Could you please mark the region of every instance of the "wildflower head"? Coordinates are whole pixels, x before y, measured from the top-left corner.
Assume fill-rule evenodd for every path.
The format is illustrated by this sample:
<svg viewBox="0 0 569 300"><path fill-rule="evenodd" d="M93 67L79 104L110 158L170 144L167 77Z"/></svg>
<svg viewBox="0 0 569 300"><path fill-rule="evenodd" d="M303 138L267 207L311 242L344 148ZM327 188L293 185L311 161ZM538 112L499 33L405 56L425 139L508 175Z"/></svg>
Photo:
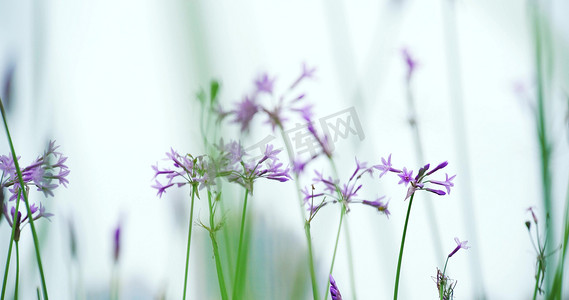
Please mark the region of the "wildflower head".
<svg viewBox="0 0 569 300"><path fill-rule="evenodd" d="M273 92L273 85L276 78L271 79L267 73L263 73L255 82L256 88L258 93L264 92L270 94L274 93Z"/></svg>
<svg viewBox="0 0 569 300"><path fill-rule="evenodd" d="M248 96L245 96L241 102L237 103L236 108L233 112L235 116L234 123L239 123L241 126L241 131L245 132L249 130L250 123L255 115L261 108L255 103L255 99Z"/></svg>
<svg viewBox="0 0 569 300"><path fill-rule="evenodd" d="M331 299L334 300L342 300L342 298L341 294L333 277L331 276L333 275L329 275L330 285L330 289Z"/></svg>
<svg viewBox="0 0 569 300"><path fill-rule="evenodd" d="M1 188L8 188L11 193L9 200L12 201L19 197L23 200L23 189L27 189L31 186L35 186L37 190L43 192L45 196L54 196L53 191L62 184L65 188L69 182L67 178L70 172L66 164L67 158L61 153L56 150L60 147L55 145L55 141L50 141L48 147L42 156L39 156L36 160L26 167L21 170L24 186L22 189L16 170L12 155L4 155L0 156L0 169L4 174L0 183Z"/></svg>
<svg viewBox="0 0 569 300"><path fill-rule="evenodd" d="M4 203L3 208L3 214L8 224L13 228L15 228L15 240L18 241L19 237L19 233L23 227L25 225L30 222L30 217L27 213L25 209L22 212L23 205L19 206L17 213L16 210L17 202L13 203ZM40 202L39 207L34 202L30 206L31 219L35 222L42 217L48 219L54 215L47 212L44 206Z"/></svg>
<svg viewBox="0 0 569 300"><path fill-rule="evenodd" d="M453 256L460 248L465 249L465 250L470 248L471 247L466 245L468 241L462 241L462 242L457 238L459 237L455 237L454 239L457 244L457 246L448 256L449 258Z"/></svg>
<svg viewBox="0 0 569 300"><path fill-rule="evenodd" d="M400 179L399 184L403 184L407 187L409 185L405 199L410 198L417 190L423 190L442 196L450 193L451 187L455 186L452 180L457 176L455 175L450 177L445 173L446 178L445 181L436 180L430 179L430 176L449 165L446 161L439 164L429 172L430 164L426 164L418 170L417 174L413 178L413 170L407 170L406 166L402 170L393 168L391 161L391 154L389 154L388 159L382 158L382 164L373 166L373 168L380 170L380 177L389 172L397 174ZM432 187L432 184L445 187L446 192Z"/></svg>
<svg viewBox="0 0 569 300"><path fill-rule="evenodd" d="M366 200L362 201L362 203L376 208L379 212L385 214L389 219L390 214L390 210L389 212L388 207L389 201L385 202L382 200L386 197L384 196L378 198L374 201L370 201Z"/></svg>

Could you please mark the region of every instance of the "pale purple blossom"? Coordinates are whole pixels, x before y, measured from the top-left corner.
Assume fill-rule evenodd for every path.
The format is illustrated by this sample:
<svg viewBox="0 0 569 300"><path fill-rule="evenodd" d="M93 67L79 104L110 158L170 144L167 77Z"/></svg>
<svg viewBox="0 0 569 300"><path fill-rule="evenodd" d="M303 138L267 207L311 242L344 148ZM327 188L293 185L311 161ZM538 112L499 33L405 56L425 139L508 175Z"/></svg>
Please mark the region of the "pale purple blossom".
<svg viewBox="0 0 569 300"><path fill-rule="evenodd" d="M391 161L391 154L389 154L388 159L382 158L382 164L374 166L372 167L381 171L380 177L389 172L396 173L400 179L399 184L403 184L408 187L405 200L412 196L416 191L421 190L427 191L436 194L440 196L449 194L451 189L455 185L452 181L456 175L449 177L448 174L445 174L446 179L443 181L427 178L448 165L448 162L445 161L437 165L436 167L429 171L430 164L426 164L418 170L417 174L413 178L413 170L409 170L405 167L401 170L393 168ZM433 184L444 186L446 188L446 192L432 187Z"/></svg>
<svg viewBox="0 0 569 300"><path fill-rule="evenodd" d="M309 210L314 210L313 203L319 203L318 208L327 203L342 203L349 212L351 203L356 203L363 204L374 207L388 216L387 203L382 202L383 197L379 198L374 201L366 200L359 197L364 185L360 180L364 174L368 173L373 176L374 167L367 167L367 162L361 162L356 157L355 162L356 166L355 170L347 181L341 184L339 179L334 179L330 176L324 176L322 172L314 171L315 175L312 186L313 190L311 192L307 187L302 191L304 195L304 203L309 205ZM324 186L316 193L314 193L315 186Z"/></svg>
<svg viewBox="0 0 569 300"><path fill-rule="evenodd" d="M398 175L400 178L400 180L398 184L402 184L402 183L406 186L410 183L413 178L412 177L413 172L412 170L406 171L408 170L404 167L402 172L399 174Z"/></svg>
<svg viewBox="0 0 569 300"><path fill-rule="evenodd" d="M254 99L250 98L249 96L245 96L242 101L237 104L237 108L233 112L235 115L234 123L239 123L241 126L241 131L245 132L249 130L250 123L255 115L261 108L256 104Z"/></svg>
<svg viewBox="0 0 569 300"><path fill-rule="evenodd" d="M462 249L466 249L465 250L470 248L471 247L466 245L468 241L462 241L462 242L457 238L459 237L455 237L454 239L457 244L457 246L448 256L449 258L453 256L456 252L462 248Z"/></svg>
<svg viewBox="0 0 569 300"><path fill-rule="evenodd" d="M271 79L267 73L265 73L259 77L255 82L256 88L257 88L257 92L264 92L270 94L274 93L273 92L273 86L276 78Z"/></svg>
<svg viewBox="0 0 569 300"><path fill-rule="evenodd" d="M430 180L428 181L434 184L441 185L445 187L447 191L447 194L450 194L451 187L454 187L454 183L451 181L457 176L455 175L454 175L449 178L448 174L445 173L445 177L446 177L445 181Z"/></svg>
<svg viewBox="0 0 569 300"><path fill-rule="evenodd" d="M55 145L55 141L50 141L48 147L42 156L40 156L32 163L21 170L22 178L26 189L32 185L36 187L38 191L44 192L44 196L54 196L53 191L62 184L65 188L69 182L67 178L70 172L66 164L67 158L61 153L56 150L60 147ZM3 173L1 181L1 188L7 188L12 194L9 199L11 201L15 200L20 194L20 199L23 199L22 190L13 159L13 155L9 154L0 156L0 169Z"/></svg>
<svg viewBox="0 0 569 300"><path fill-rule="evenodd" d="M285 121L289 119L288 114L293 112L302 114L303 116L310 115L310 105L303 103L300 100L305 98L306 93L299 93L295 90L298 84L305 79L313 77L316 69L308 67L304 64L300 75L290 87L290 88L280 95L273 95L276 78L272 77L265 73L254 81L255 87L254 92L244 97L242 101L236 104L236 108L229 113L235 115L233 122L241 125L241 132L247 132L250 127L250 123L257 114L265 114L267 118L265 122L271 125L273 132L278 128L283 129ZM270 94L271 103L267 103L263 102L264 98L258 96L263 93Z"/></svg>

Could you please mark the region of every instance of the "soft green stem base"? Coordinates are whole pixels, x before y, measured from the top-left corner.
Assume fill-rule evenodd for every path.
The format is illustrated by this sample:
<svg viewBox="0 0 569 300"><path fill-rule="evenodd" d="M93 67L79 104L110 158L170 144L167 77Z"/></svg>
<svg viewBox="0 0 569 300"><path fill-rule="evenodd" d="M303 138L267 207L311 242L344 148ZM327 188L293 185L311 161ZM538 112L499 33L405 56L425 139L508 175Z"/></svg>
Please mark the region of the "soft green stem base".
<svg viewBox="0 0 569 300"><path fill-rule="evenodd" d="M402 260L405 241L408 224L410 214L414 196L414 192L411 196L405 221L404 228L402 236L400 249L397 268L395 282L394 291L394 295L393 299L396 300L398 296L398 291L400 275L401 266Z"/></svg>
<svg viewBox="0 0 569 300"><path fill-rule="evenodd" d="M233 293L232 299L240 299L242 290L241 286L243 281L246 277L246 269L242 271L243 266L242 266L244 258L242 257L247 254L243 252L243 246L244 232L246 220L246 213L249 190L245 188L245 193L242 214L239 239L238 247L236 268L234 280Z"/></svg>
<svg viewBox="0 0 569 300"><path fill-rule="evenodd" d="M440 300L443 300L443 293L444 287L441 281L439 284L439 292ZM442 274L442 280L444 281L446 270L449 258L451 257L447 256L447 259L446 259ZM438 277L438 274L437 275Z"/></svg>
<svg viewBox="0 0 569 300"><path fill-rule="evenodd" d="M212 192L208 191L208 200L210 215L209 220L210 218L210 224L209 233L212 244L218 279L222 300L228 300L228 296L224 279L224 276L221 263L219 252L218 245L215 235L216 228L214 220L214 212L213 204L211 198L211 193Z"/></svg>
<svg viewBox="0 0 569 300"><path fill-rule="evenodd" d="M12 227L12 231L9 246L6 263L2 289L1 296L1 300L4 300L8 274L12 249L12 245L13 245L16 228L17 227L13 225ZM18 194L15 210L18 213L19 209L20 198Z"/></svg>
<svg viewBox="0 0 569 300"><path fill-rule="evenodd" d="M312 251L311 235L310 222L306 221L305 226L305 234L307 238L308 245L309 259L309 264L311 267L310 269L311 281L313 289L313 298L315 299L319 299L319 295L318 294L316 276L314 267L313 249Z"/></svg>
<svg viewBox="0 0 569 300"><path fill-rule="evenodd" d="M191 240L192 233L193 217L194 201L195 197L195 192L196 186L192 186L190 209L189 223L188 236L187 244L186 259L185 273L184 280L183 299L186 300L187 290L188 273L189 267L190 252Z"/></svg>
<svg viewBox="0 0 569 300"><path fill-rule="evenodd" d="M304 209L304 203L302 197L300 193L301 190L298 176L295 172L294 179L297 196L299 203L300 214L305 225L305 235L307 243L308 249L309 269L311 277L313 300L318 300L320 299L318 290L318 286L316 276L314 264L313 251L311 239L310 227L310 223L306 221ZM294 154L289 139L285 135L284 130L281 125L279 127L282 138L285 144L290 163L294 163Z"/></svg>
<svg viewBox="0 0 569 300"><path fill-rule="evenodd" d="M340 235L344 216L346 211L345 207L342 202L342 204L341 213L335 243L334 250L331 264L329 272L330 276L332 274L335 262L339 240ZM329 275L328 277L325 294L325 300L328 298L328 291L330 283L330 277Z"/></svg>
<svg viewBox="0 0 569 300"><path fill-rule="evenodd" d="M39 242L36 231L33 218L29 217L29 222L31 229L34 243L36 258L40 275L42 286L43 296L45 300L49 300L48 299L47 285L46 285L40 253ZM18 160L11 137L8 126L6 116L5 110L1 99L0 100L0 109L5 127L6 132L16 170L21 188L26 186L23 180L21 170L19 165ZM22 191L22 193L26 207L27 215L32 216L28 199L26 191Z"/></svg>
<svg viewBox="0 0 569 300"><path fill-rule="evenodd" d="M16 256L16 275L15 284L14 299L16 300L18 299L19 285L19 272L20 268L19 259L19 242L17 241L15 242Z"/></svg>

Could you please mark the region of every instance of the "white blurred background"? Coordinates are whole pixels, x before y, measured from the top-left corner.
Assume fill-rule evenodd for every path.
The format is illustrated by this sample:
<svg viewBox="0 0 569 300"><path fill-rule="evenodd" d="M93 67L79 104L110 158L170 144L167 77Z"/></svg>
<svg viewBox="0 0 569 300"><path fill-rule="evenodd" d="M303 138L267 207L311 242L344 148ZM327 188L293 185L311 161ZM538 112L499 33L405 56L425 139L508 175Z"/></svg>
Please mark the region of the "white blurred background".
<svg viewBox="0 0 569 300"><path fill-rule="evenodd" d="M107 299L112 269L112 235L120 219L123 228L120 260L121 296L125 299L179 298L182 292L187 226L188 191L169 192L160 200L152 187L152 166L172 147L183 153L199 154L203 150L198 128L199 108L194 94L213 79L222 81L220 100L228 108L252 88L253 80L265 71L277 77L276 90L283 90L297 77L303 62L318 68L316 80L303 85L307 101L314 103L316 119L353 106L357 111L366 138L362 141L351 137L336 144L336 160L344 180L352 173L354 157L375 164L392 152L394 165L416 169L423 164L450 161L446 171L457 175L453 192L444 198L418 194L414 203L403 260L400 294L402 299L435 299L438 295L432 277L455 245L453 237L469 241L470 249L458 253L449 263L448 274L459 282L454 295L460 299L530 299L533 292L535 255L524 222L530 218L525 209L533 205L543 219L539 153L534 115L535 97L534 47L528 3L520 1L286 1L207 2L203 1L0 1L0 6L0 80L3 84L11 67L14 71L8 111L16 149L24 165L32 161L50 139L56 139L68 159L70 185L45 202L54 215L51 223L42 219L38 226L43 233L42 253L50 296L54 299L71 299L83 293L89 299ZM394 177L385 177L366 186L370 198L383 194L391 198L389 219L366 207L353 207L349 217L358 299L389 299L392 295L400 239L408 202L403 201L405 190ZM553 178L555 246L559 246L569 171L567 114L569 25L565 16L569 6L565 1L549 1L546 19L550 20L555 47L555 94L549 100L548 126L553 144L552 168ZM295 197L293 182L282 185L260 182L250 205L255 225L278 240L281 233L288 248L302 252L306 246ZM217 299L215 278L205 274L213 269L210 246L204 230L194 226L189 291L190 299ZM338 221L337 209L326 208L312 224L318 275L323 293ZM417 161L406 96L405 65L400 52L405 46L420 63L412 82L426 161ZM33 298L39 281L29 231L23 231L22 298ZM351 299L346 250L342 235L334 275L345 299ZM437 254L427 214L429 201L434 209L444 257ZM0 265L3 269L10 233L5 221L0 226ZM70 259L70 223L77 234L78 264ZM269 133L269 127L242 138L244 144L253 144ZM226 138L238 138L236 125L227 124ZM199 203L196 216L206 218L206 206ZM6 138L0 138L1 153L9 153ZM280 278L265 278L270 286ZM451 88L460 86L457 99ZM524 85L522 96L515 86Z"/></svg>

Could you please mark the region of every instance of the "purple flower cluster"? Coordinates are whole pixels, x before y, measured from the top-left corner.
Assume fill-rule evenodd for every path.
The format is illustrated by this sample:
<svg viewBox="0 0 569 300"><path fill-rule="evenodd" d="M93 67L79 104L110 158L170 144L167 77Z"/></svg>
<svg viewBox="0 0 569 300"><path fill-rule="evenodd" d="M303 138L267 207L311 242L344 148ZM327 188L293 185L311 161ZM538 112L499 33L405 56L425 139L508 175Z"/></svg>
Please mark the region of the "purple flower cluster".
<svg viewBox="0 0 569 300"><path fill-rule="evenodd" d="M263 105L260 96L264 94L274 98L274 85L276 78L270 76L266 73L262 74L255 82L255 88L252 94L244 96L242 100L236 103L236 108L228 113L220 114L221 119L229 114L234 116L232 122L240 124L242 133L249 131L250 123L258 113L265 114L267 118L266 123L270 124L274 132L277 126L283 128L283 123L289 118L285 115L291 112L297 112L304 113L310 111L310 106L302 103L301 101L306 94L294 92L298 85L305 80L314 77L315 68L309 68L304 63L302 71L299 76L283 94L279 95L272 105Z"/></svg>
<svg viewBox="0 0 569 300"><path fill-rule="evenodd" d="M60 147L55 145L55 141L51 141L47 149L43 155L38 157L33 163L21 170L23 180L26 189L31 185L36 186L38 191L42 191L45 196L54 196L53 191L60 185L66 187L69 182L66 177L70 172L68 168L65 164L67 157L63 156L62 153L55 151ZM12 155L0 155L0 169L3 173L0 182L1 188L8 188L11 193L9 200L12 201L19 197L23 199L22 192Z"/></svg>
<svg viewBox="0 0 569 300"><path fill-rule="evenodd" d="M46 196L54 196L53 190L62 185L66 187L69 182L67 177L70 172L65 163L67 159L64 155L56 150L60 147L55 145L55 141L51 141L48 146L47 150L32 163L21 170L24 187L22 188L20 183L12 155L4 155L0 156L0 169L2 172L2 176L0 180L0 185L2 189L6 188L10 191L11 195L8 202L3 204L3 214L10 226L16 224L18 229L29 221L30 216L26 214L24 217L20 211L16 212L16 202L8 204L14 200L23 201L24 197L23 193L29 194L30 186L34 186ZM41 201L38 205L33 202L30 206L31 217L34 221L44 216L49 219L53 214L47 213Z"/></svg>
<svg viewBox="0 0 569 300"><path fill-rule="evenodd" d="M374 166L377 170L381 171L380 176L381 177L389 172L396 173L400 179L399 184L404 184L406 187L409 186L405 199L409 198L414 193L419 190L423 190L434 193L438 195L443 195L450 194L451 187L455 186L452 180L457 176L455 175L449 177L448 174L445 174L446 179L444 181L436 180L424 180L431 175L447 166L448 162L442 162L429 172L430 164L426 164L424 167L420 168L415 177L413 177L413 170L407 170L407 168L399 169L393 168L391 161L391 153L387 159L382 158L382 164ZM433 184L443 186L446 190L446 192L442 190L429 187L425 184Z"/></svg>
<svg viewBox="0 0 569 300"><path fill-rule="evenodd" d="M157 194L160 198L167 189L174 186L181 187L187 184L197 186L201 189L206 186L215 184L215 174L208 163L204 156L193 157L192 155L188 154L183 156L171 148L169 152L166 153L166 159L171 163L171 167L164 167L160 168L157 164L152 166L155 173L154 178L156 183L152 187L157 189ZM160 177L166 179L166 183L162 184L157 178Z"/></svg>
<svg viewBox="0 0 569 300"><path fill-rule="evenodd" d="M182 156L172 149L169 153L166 153L167 159L171 164L171 167L159 167L157 164L153 166L155 183L152 187L157 189L157 195L161 197L164 192L169 188L174 186L181 187L187 184L190 184L195 186L199 185L199 189L215 185L215 179L219 177L225 178L229 181L238 183L247 189L252 193L254 181L259 178L264 178L281 182L285 182L291 179L288 167L284 167L277 157L281 150L274 150L273 145L267 145L265 150L263 156L258 159L245 159L247 155L241 145L235 141L225 144L222 139L216 147L218 151L216 157L205 155L194 157L190 155ZM167 179L164 185L158 179L158 177Z"/></svg>
<svg viewBox="0 0 569 300"><path fill-rule="evenodd" d="M252 193L254 181L259 178L264 178L281 182L285 182L291 179L289 167L283 167L283 163L278 160L277 156L282 150L275 150L272 144L267 145L262 157L258 159L246 159L247 154L239 143L233 141L219 150L222 154L221 165L221 173L225 175L230 182L235 182L241 185Z"/></svg>
<svg viewBox="0 0 569 300"><path fill-rule="evenodd" d="M374 207L389 217L388 203L383 201L385 197L380 197L373 201L367 200L362 200L358 198L358 194L364 185L359 182L362 177L366 173L373 177L374 166L368 167L367 163L358 161L356 157L355 161L356 166L354 171L348 181L344 184L340 185L338 180L333 180L331 176L325 177L321 172L315 171L315 176L313 179L312 192L307 187L302 191L304 195L304 202L312 216L322 207L330 202L334 203L339 202L346 206L347 211L349 211L349 204L355 203L359 203ZM314 193L316 183L317 184L323 185L323 192L318 193ZM314 205L314 199L318 199L323 197L319 204ZM327 198L332 200L325 200Z"/></svg>

